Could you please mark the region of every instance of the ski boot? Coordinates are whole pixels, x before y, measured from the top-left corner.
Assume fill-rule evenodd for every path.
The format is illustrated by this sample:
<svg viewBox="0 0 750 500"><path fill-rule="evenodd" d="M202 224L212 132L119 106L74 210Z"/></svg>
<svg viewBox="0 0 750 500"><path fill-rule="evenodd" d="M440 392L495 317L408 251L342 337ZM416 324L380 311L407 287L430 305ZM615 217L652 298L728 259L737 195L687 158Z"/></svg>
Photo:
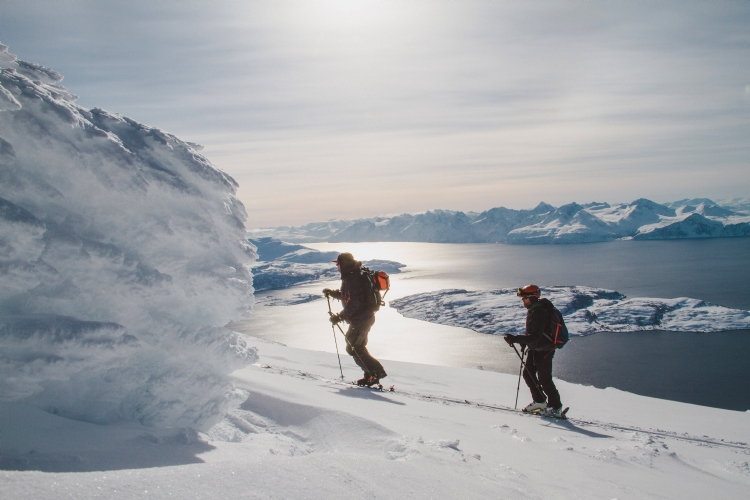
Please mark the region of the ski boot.
<svg viewBox="0 0 750 500"><path fill-rule="evenodd" d="M547 407L538 414L543 417L548 417L560 419L567 419L566 414L569 408L563 408L563 405L558 408Z"/></svg>
<svg viewBox="0 0 750 500"><path fill-rule="evenodd" d="M547 408L547 402L537 402L531 401L533 402L522 409L522 412L527 413L539 413Z"/></svg>

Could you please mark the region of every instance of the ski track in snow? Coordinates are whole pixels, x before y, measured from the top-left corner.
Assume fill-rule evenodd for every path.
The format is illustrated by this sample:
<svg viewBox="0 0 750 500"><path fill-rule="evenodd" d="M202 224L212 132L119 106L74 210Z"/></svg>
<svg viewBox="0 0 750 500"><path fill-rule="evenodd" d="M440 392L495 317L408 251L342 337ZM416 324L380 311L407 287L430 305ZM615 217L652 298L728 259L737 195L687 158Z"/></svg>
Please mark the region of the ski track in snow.
<svg viewBox="0 0 750 500"><path fill-rule="evenodd" d="M32 416L40 419L38 448L2 451L0 485L13 498L51 499L69 495L87 500L113 498L312 498L509 498L705 498L713 493L735 499L750 483L744 414L665 401L561 382L561 389L572 408L570 421L562 421L521 414L507 405L517 384L514 376L490 372L391 362L388 366L397 391L384 393L354 386L338 378L336 354L297 350L254 338L252 344L261 354L261 361L231 374L245 400L207 433L137 428L130 431L114 426L93 426L37 411ZM356 370L351 360L343 359L347 375Z"/></svg>
<svg viewBox="0 0 750 500"><path fill-rule="evenodd" d="M350 389L370 392L390 398L404 397L441 404L473 407L489 411L509 412L515 415L548 422L552 420L540 416L523 413L518 409L505 406L482 403L442 396L402 390L395 387L391 391L386 383L382 391L365 387L359 387L351 383L338 379L333 379L309 372L277 366L258 364L252 366L277 374L315 382L320 382L332 386L342 386ZM565 420L557 420L557 425L566 426L565 422L569 422L574 425L631 433L640 440L647 436L650 445L656 439L673 439L691 443L700 446L713 446L730 448L740 450L750 455L750 444L743 442L734 442L713 438L709 436L697 436L661 429L644 429L639 427L620 425L615 423L569 417ZM257 433L258 429L254 427L247 431L240 425L240 429L244 434L251 433ZM233 423L236 417L230 416L228 420ZM221 437L220 433L214 433L212 437ZM267 423L260 426L267 427Z"/></svg>

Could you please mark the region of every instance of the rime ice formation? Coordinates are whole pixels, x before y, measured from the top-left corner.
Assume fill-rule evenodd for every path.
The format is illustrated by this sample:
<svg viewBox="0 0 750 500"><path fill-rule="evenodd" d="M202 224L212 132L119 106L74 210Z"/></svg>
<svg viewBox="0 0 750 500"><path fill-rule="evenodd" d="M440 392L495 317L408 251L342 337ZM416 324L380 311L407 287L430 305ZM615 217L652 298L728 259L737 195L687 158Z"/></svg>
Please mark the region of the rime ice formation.
<svg viewBox="0 0 750 500"><path fill-rule="evenodd" d="M252 305L252 277L249 269L255 258L254 248L244 239L245 209L234 195L238 184L197 152L196 147L165 132L99 109L87 110L75 104L76 97L59 85L62 75L41 66L21 61L0 45L0 351L1 401L24 401L65 416L98 423L135 419L145 424L206 428L221 416L236 394L225 374L255 358L255 350L247 347L243 338L223 328L228 321L246 316Z"/></svg>
<svg viewBox="0 0 750 500"><path fill-rule="evenodd" d="M585 335L603 331L620 332L651 330L663 330L685 332L711 332L742 329L750 329L750 312L727 308L691 298L662 299L652 298L627 298L618 292L581 286L568 287L544 287L541 292L560 310L571 335ZM516 294L516 289L501 289L490 291L444 290L413 295L391 301L389 305L407 317L452 326L468 328L481 333L502 335L524 333L526 312Z"/></svg>
<svg viewBox="0 0 750 500"><path fill-rule="evenodd" d="M589 203L584 205L573 203L556 208L543 202L532 210L516 210L499 207L480 213L471 213L437 210L415 215L406 214L390 217L379 217L348 221L339 220L302 226L259 229L249 232L256 236L271 236L293 242L313 241L352 242L394 241L401 242L545 244L582 243L628 239L670 239L750 236L750 211L746 200L734 199L719 205L708 199L681 200L665 206L643 198L626 204Z"/></svg>

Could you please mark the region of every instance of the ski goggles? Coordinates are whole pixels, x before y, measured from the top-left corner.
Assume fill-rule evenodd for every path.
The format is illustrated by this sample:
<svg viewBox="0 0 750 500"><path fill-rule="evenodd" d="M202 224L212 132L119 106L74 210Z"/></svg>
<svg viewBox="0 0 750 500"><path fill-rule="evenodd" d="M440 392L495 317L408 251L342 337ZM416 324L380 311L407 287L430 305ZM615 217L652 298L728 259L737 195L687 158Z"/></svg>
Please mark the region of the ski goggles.
<svg viewBox="0 0 750 500"><path fill-rule="evenodd" d="M524 288L528 288L529 287L525 287L523 288L518 288L517 290L517 294L515 294L519 297L524 297L539 296L541 293L539 289L537 288L529 290L530 289L524 290Z"/></svg>

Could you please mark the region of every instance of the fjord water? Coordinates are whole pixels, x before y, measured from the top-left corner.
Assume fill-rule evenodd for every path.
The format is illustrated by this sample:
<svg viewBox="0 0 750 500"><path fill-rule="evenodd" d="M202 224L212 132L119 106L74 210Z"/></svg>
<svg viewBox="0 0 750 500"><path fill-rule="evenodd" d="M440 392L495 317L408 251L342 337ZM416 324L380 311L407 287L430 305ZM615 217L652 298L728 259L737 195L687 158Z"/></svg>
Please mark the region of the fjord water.
<svg viewBox="0 0 750 500"><path fill-rule="evenodd" d="M630 297L655 297L664 298L689 297L744 310L750 309L750 238L724 238L657 241L617 241L601 243L555 245L451 244L409 243L323 243L307 245L320 250L351 251L358 260L377 259L397 260L407 265L414 278L444 283L441 288L465 288L471 290L481 290L521 286L531 283L547 286L583 285L616 290Z"/></svg>
<svg viewBox="0 0 750 500"><path fill-rule="evenodd" d="M690 297L741 310L750 310L750 238L730 238L662 241L620 241L588 244L521 246L494 244L364 243L307 244L318 250L351 251L358 260L382 259L399 261L407 265L403 273L392 276L392 288L386 300L413 294L452 288L480 290L522 286L531 282L540 285L583 285L616 290L630 297ZM743 411L750 408L750 331L711 333L648 332L606 333L576 338L556 354L554 376L571 382L616 388L648 396ZM407 319L389 308L380 311L370 338L370 350L376 357L421 363L473 367L518 374L519 363L515 353L499 337ZM238 329L295 347L328 351L334 350L325 302L316 301L306 304L284 307L255 306L255 318L237 325ZM292 293L314 293L333 283L303 286L270 294L284 297Z"/></svg>

